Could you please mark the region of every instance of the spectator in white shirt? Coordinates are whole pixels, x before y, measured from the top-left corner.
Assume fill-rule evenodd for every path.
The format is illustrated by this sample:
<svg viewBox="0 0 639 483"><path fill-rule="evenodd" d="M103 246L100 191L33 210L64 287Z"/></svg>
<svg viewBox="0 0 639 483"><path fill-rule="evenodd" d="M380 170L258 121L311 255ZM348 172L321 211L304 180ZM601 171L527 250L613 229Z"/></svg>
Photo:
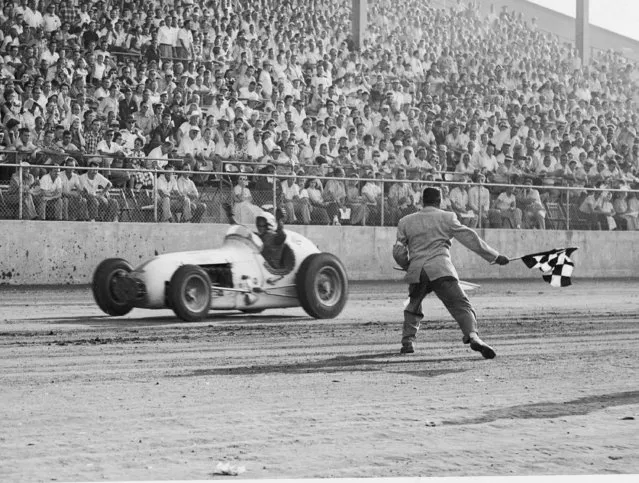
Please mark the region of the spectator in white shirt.
<svg viewBox="0 0 639 483"><path fill-rule="evenodd" d="M200 146L199 140L200 132L200 128L196 125L191 125L187 135L183 136L178 147L178 155L183 157L184 155L189 154L195 156Z"/></svg>
<svg viewBox="0 0 639 483"><path fill-rule="evenodd" d="M159 211L160 222L177 222L177 217L173 214L184 213L185 208L189 201L187 196L179 191L175 175L173 166L169 164L164 168L164 172L159 174L157 180L158 205Z"/></svg>
<svg viewBox="0 0 639 483"><path fill-rule="evenodd" d="M34 29L42 27L44 23L43 17L39 10L36 6L35 0L29 0L28 5L24 10L23 18L25 22L29 27Z"/></svg>
<svg viewBox="0 0 639 483"><path fill-rule="evenodd" d="M61 21L59 17L55 13L55 6L52 4L48 4L47 11L43 17L43 21L44 29L45 33L49 34L54 31L58 30L61 26Z"/></svg>
<svg viewBox="0 0 639 483"><path fill-rule="evenodd" d="M65 162L66 168L60 176L62 183L63 219L68 220L88 221L88 204L86 199L82 195L83 190L79 175L75 171L76 162L72 157L68 157Z"/></svg>
<svg viewBox="0 0 639 483"><path fill-rule="evenodd" d="M283 200L286 210L286 215L287 223L296 223L299 219L305 224L310 224L310 203L307 198L305 201L300 198L300 187L297 183L297 178L294 176L281 181Z"/></svg>
<svg viewBox="0 0 639 483"><path fill-rule="evenodd" d="M89 216L92 221L98 220L107 221L117 221L119 210L119 205L117 201L108 197L109 190L112 186L111 182L102 175L98 169L100 162L100 158L92 158L89 163L89 170L79 177L83 191L83 195L87 200Z"/></svg>
<svg viewBox="0 0 639 483"><path fill-rule="evenodd" d="M190 167L187 165L182 167L182 171L177 181L177 187L178 191L184 198L184 207L182 219L182 222L188 222L199 223L206 210L206 204L205 204L199 200L200 195L194 183L191 178Z"/></svg>
<svg viewBox="0 0 639 483"><path fill-rule="evenodd" d="M166 140L159 146L158 146L149 152L146 162L146 169L163 169L168 164L169 154L171 153L174 146L172 141Z"/></svg>
<svg viewBox="0 0 639 483"><path fill-rule="evenodd" d="M60 177L60 169L58 164L53 164L48 173L44 174L40 179L40 191L36 199L39 218L46 221L46 212L49 201L54 207L54 218L57 220L62 220L63 214L62 185L62 181Z"/></svg>

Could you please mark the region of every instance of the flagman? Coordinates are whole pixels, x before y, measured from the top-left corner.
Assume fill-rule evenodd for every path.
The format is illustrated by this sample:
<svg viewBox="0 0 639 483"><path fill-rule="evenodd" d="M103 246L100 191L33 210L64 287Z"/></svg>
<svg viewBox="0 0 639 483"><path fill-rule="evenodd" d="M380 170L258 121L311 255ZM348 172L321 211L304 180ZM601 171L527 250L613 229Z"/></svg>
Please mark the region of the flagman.
<svg viewBox="0 0 639 483"><path fill-rule="evenodd" d="M404 318L401 354L414 353L416 336L423 318L422 301L427 294L433 291L444 304L449 312L458 323L463 333L463 343L469 344L472 350L480 352L485 359L492 359L496 355L493 349L479 338L475 312L468 298L459 284L458 276L450 256L451 239L454 238L489 262L504 265L509 264L509 258L500 254L484 242L475 231L461 224L454 213L440 209L441 195L439 188L426 187L423 192L421 211L403 217L399 222L397 230L397 241L393 249L393 257L400 266L407 270L405 281L409 283L409 300L404 310Z"/></svg>

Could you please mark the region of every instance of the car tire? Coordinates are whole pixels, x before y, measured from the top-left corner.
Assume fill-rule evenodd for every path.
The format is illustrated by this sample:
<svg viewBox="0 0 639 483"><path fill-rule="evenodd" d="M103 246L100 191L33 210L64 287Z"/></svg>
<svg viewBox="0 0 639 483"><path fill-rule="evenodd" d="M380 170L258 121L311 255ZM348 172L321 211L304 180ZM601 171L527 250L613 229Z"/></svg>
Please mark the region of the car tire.
<svg viewBox="0 0 639 483"><path fill-rule="evenodd" d="M333 318L340 314L348 298L348 280L345 268L339 259L330 253L317 253L307 257L302 263L296 277L296 285L299 301L306 312L311 316L318 319L326 319Z"/></svg>
<svg viewBox="0 0 639 483"><path fill-rule="evenodd" d="M92 290L95 301L102 311L111 316L121 316L125 315L131 311L133 307L129 302L118 297L113 288L114 279L129 273L132 271L132 267L126 260L118 258L105 259L100 263L94 272L92 283Z"/></svg>
<svg viewBox="0 0 639 483"><path fill-rule="evenodd" d="M207 316L210 309L211 297L211 282L209 276L203 269L196 265L183 265L177 269L170 280L169 289L169 294L171 301L171 306L176 315L184 321L192 322L201 320Z"/></svg>

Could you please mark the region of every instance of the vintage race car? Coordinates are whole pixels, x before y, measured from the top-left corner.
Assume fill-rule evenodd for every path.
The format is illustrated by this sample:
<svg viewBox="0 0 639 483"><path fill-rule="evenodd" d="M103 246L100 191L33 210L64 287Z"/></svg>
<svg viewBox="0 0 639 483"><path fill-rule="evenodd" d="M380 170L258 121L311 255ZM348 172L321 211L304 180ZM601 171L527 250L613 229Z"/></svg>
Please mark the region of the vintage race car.
<svg viewBox="0 0 639 483"><path fill-rule="evenodd" d="M262 240L245 225L231 225L220 248L157 255L134 269L126 260L115 258L106 259L98 265L93 275L92 290L97 305L106 313L113 316L123 316L136 307L152 309L171 308L177 316L186 321L196 321L205 318L210 310L237 310L247 313L259 313L266 309L302 306L310 316L321 319L336 317L342 310L348 298L348 279L344 266L338 258L329 253L321 252L315 244L300 234L286 230L287 235L280 268L272 268L261 255Z"/></svg>

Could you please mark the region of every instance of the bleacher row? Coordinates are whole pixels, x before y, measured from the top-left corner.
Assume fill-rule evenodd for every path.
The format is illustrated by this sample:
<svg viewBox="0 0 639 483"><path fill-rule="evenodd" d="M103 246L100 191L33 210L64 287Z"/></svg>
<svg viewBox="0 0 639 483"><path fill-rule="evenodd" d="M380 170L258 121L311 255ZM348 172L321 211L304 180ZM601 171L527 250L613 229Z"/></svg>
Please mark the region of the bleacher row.
<svg viewBox="0 0 639 483"><path fill-rule="evenodd" d="M595 213L587 213L581 210L587 192L606 192L610 190L579 190L558 187L543 193L542 202L545 213L545 230L596 230L609 229L601 216ZM153 189L110 188L107 196L117 202L117 220L121 222L135 222L150 223L159 221L159 209L157 201L157 192ZM234 185L223 172L215 180L199 187L199 201L205 205L205 211L200 221L204 223L227 223L228 219L225 210L225 205L238 206L239 202L234 194ZM400 217L422 208L420 204L402 208L393 203L389 196L390 186L397 181L393 179L382 180L368 180L383 184L384 196L380 198L378 206L369 205L369 218L361 225L368 226L394 226ZM507 187L488 183L483 185L490 193L490 213L475 213L475 223L472 227L483 228L519 228L507 223L500 223L499 217L487 216L496 214L495 205L499 194ZM312 206L310 210L310 224L331 224L350 225L353 205L345 202L344 209L340 210L338 219L318 215ZM9 188L9 184L0 184L0 219L21 219L17 204L10 202L7 195ZM252 190L252 204L257 209L273 211L274 201L273 190L266 191ZM449 190L461 185L467 187L473 184L449 182L421 183L406 181L420 189L428 185L447 186ZM285 180L276 178L274 186L276 192L275 201L279 206L286 207L286 201L283 196L280 187ZM73 211L65 212L62 219L70 221L87 221L79 218ZM47 206L47 220L55 219L54 210ZM304 224L303 220L299 217L295 220L288 220L290 224ZM518 201L516 206L525 213L526 207ZM532 224L524 224L521 228L540 228ZM175 222L186 222L177 213ZM322 183L333 178L317 177ZM468 220L460 215L460 221L466 225ZM626 223L619 223L619 229L626 229ZM359 180L359 190L367 180ZM107 221L99 218L95 221ZM517 189L525 188L520 185Z"/></svg>

